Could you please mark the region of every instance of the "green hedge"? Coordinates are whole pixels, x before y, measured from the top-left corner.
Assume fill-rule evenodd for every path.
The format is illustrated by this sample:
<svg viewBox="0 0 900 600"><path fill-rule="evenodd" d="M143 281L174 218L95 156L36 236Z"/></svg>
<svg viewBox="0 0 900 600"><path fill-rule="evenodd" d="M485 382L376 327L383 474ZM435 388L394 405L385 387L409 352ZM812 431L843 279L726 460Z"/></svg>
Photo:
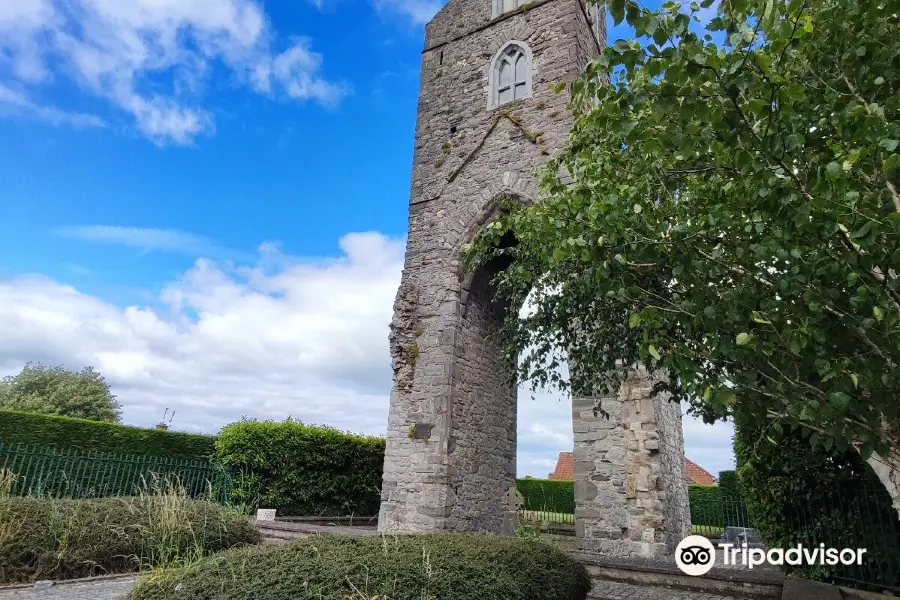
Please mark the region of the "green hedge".
<svg viewBox="0 0 900 600"><path fill-rule="evenodd" d="M238 545L256 543L260 537L246 517L215 503L191 500L175 492L157 496L95 500L65 500L5 497L0 499L0 584L32 582L37 580L66 579L137 570L146 567L156 567L188 563L208 554Z"/></svg>
<svg viewBox="0 0 900 600"><path fill-rule="evenodd" d="M740 499L729 496L728 490L715 485L690 484L688 488L688 492L692 525L710 528L717 531L732 526L749 527L751 525L746 508Z"/></svg>
<svg viewBox="0 0 900 600"><path fill-rule="evenodd" d="M216 441L216 459L231 471L235 485L233 500L242 504L276 509L280 515L334 516L351 515L372 516L378 514L385 444L384 438L353 435L332 428L311 426L289 419L283 422L245 420L225 426Z"/></svg>
<svg viewBox="0 0 900 600"><path fill-rule="evenodd" d="M164 458L196 460L208 460L214 453L216 436L131 427L112 423L50 415L6 410L0 410L0 443L7 445L22 444L39 447L72 448L101 452L146 455Z"/></svg>
<svg viewBox="0 0 900 600"><path fill-rule="evenodd" d="M517 479L517 488L524 498L524 509L529 510L555 512L569 514L575 513L574 481L568 480L528 479Z"/></svg>
<svg viewBox="0 0 900 600"><path fill-rule="evenodd" d="M128 600L302 600L341 599L442 600L584 600L591 587L590 578L583 566L556 548L542 543L479 534L431 534L381 537L347 537L328 535L299 540L283 546L262 546L233 550L205 560L183 571L169 572L141 581Z"/></svg>
<svg viewBox="0 0 900 600"><path fill-rule="evenodd" d="M738 458L740 487L754 525L770 548L789 548L801 543L807 547L816 547L822 542L827 547L868 549L863 565L803 566L793 567L807 578L840 583L868 582L878 589L882 586L900 588L900 521L887 492L876 476L854 450L824 449L821 444L814 447L800 431L772 428L765 424L757 427L738 422L736 426L736 450Z"/></svg>
<svg viewBox="0 0 900 600"><path fill-rule="evenodd" d="M728 470L719 472L718 485L721 490L722 497L728 499L739 500L741 497L738 481L737 471L732 470Z"/></svg>

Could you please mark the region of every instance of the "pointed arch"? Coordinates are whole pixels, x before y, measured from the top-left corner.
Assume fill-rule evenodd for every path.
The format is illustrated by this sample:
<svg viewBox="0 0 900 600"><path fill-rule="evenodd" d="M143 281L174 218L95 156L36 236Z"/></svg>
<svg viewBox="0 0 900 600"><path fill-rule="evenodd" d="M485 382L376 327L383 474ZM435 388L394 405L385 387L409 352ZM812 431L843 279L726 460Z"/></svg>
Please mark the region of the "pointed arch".
<svg viewBox="0 0 900 600"><path fill-rule="evenodd" d="M533 78L532 51L526 43L521 41L509 41L500 48L491 60L488 77L489 83L488 109L493 109L512 101L532 97Z"/></svg>

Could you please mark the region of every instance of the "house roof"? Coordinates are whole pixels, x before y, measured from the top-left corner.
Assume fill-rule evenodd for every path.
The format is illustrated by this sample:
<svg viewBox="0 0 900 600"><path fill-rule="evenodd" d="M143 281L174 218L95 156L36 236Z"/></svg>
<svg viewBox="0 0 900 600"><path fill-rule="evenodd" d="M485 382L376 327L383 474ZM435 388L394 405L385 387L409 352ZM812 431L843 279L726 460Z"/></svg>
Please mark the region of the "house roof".
<svg viewBox="0 0 900 600"><path fill-rule="evenodd" d="M554 472L548 475L548 479L553 480L574 480L574 457L573 452L560 452L557 464Z"/></svg>
<svg viewBox="0 0 900 600"><path fill-rule="evenodd" d="M684 459L684 471L689 484L699 484L712 485L717 483L716 478L706 470L686 457ZM555 470L547 476L549 480L574 480L574 456L572 452L560 452L557 464Z"/></svg>
<svg viewBox="0 0 900 600"><path fill-rule="evenodd" d="M713 475L703 468L686 457L684 459L684 468L686 477L691 484L713 485L717 483L717 479Z"/></svg>

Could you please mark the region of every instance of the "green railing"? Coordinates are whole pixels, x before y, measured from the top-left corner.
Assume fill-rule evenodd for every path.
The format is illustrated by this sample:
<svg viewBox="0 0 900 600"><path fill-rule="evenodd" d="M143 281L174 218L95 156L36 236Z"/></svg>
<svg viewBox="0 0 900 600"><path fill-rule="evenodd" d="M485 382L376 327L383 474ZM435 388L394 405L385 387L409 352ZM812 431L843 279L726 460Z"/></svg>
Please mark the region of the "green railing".
<svg viewBox="0 0 900 600"><path fill-rule="evenodd" d="M749 518L746 506L740 501L735 500L695 499L690 503L691 529L693 534L711 537L718 537L725 533L727 527L753 527Z"/></svg>
<svg viewBox="0 0 900 600"><path fill-rule="evenodd" d="M531 523L538 526L543 526L549 524L556 524L575 525L575 515L573 514L548 511L521 509L519 513L521 521Z"/></svg>
<svg viewBox="0 0 900 600"><path fill-rule="evenodd" d="M11 495L68 498L95 498L136 495L160 485L176 485L182 488L192 497L208 497L221 502L228 501L232 487L231 476L218 465L197 461L137 455L94 452L76 449L62 449L30 446L19 444L6 446L0 442L0 472L5 471L13 476L9 484Z"/></svg>
<svg viewBox="0 0 900 600"><path fill-rule="evenodd" d="M794 546L799 543L808 548L820 547L842 549L867 549L860 564L819 565L800 569L813 579L878 592L890 591L897 595L900 590L900 520L885 489L849 489L836 494L812 498L797 513L786 515L794 532L781 546Z"/></svg>

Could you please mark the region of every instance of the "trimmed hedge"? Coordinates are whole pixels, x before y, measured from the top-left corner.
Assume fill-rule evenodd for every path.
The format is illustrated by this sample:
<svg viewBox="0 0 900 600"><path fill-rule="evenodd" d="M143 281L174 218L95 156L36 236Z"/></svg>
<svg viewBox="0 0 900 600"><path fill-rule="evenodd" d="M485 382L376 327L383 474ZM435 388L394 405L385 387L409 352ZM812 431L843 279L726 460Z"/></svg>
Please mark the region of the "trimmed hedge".
<svg viewBox="0 0 900 600"><path fill-rule="evenodd" d="M37 447L74 448L100 452L145 455L167 458L206 461L215 453L215 436L130 427L113 423L18 411L0 410L0 443L7 445L24 444Z"/></svg>
<svg viewBox="0 0 900 600"><path fill-rule="evenodd" d="M138 570L142 567L166 566L174 561L197 558L197 553L208 554L239 545L259 542L259 536L246 517L215 503L191 500L174 494L159 496L94 500L46 500L14 497L0 498L0 584L32 582L37 580L74 578Z"/></svg>
<svg viewBox="0 0 900 600"><path fill-rule="evenodd" d="M328 535L298 540L284 546L263 546L233 550L205 560L189 569L164 573L158 577L140 582L128 600L319 600L325 599L456 600L584 600L592 584L583 566L556 548L542 543L478 534L430 534L380 537L347 537Z"/></svg>
<svg viewBox="0 0 900 600"><path fill-rule="evenodd" d="M380 489L384 458L385 442L383 438L354 435L331 428L312 426L289 419L283 422L245 420L225 426L216 441L216 459L231 471L234 478L233 501L243 504L275 509L282 515L329 516L352 515L372 516L377 514L380 506Z"/></svg>
<svg viewBox="0 0 900 600"><path fill-rule="evenodd" d="M900 535L900 520L887 492L874 473L854 450L824 449L821 444L814 447L801 432L768 427L766 423L758 428L736 421L736 446L740 486L754 525L770 548L789 548L801 543L807 547L815 547L822 543L827 547L868 549L863 565L799 566L793 568L806 577L822 581L878 582L882 586L900 586L900 558L898 554ZM775 436L775 443L769 443L767 437Z"/></svg>
<svg viewBox="0 0 900 600"><path fill-rule="evenodd" d="M688 486L688 493L691 517L691 523L697 525L701 525L721 527L725 523L721 523L722 491L717 485L692 484Z"/></svg>
<svg viewBox="0 0 900 600"><path fill-rule="evenodd" d="M524 510L543 511L571 514L575 513L574 481L570 480L530 479L517 479L516 485L518 490L524 497Z"/></svg>
<svg viewBox="0 0 900 600"><path fill-rule="evenodd" d="M741 496L739 486L737 472L733 470L728 470L719 472L718 485L721 490L721 494L724 499L740 500Z"/></svg>

